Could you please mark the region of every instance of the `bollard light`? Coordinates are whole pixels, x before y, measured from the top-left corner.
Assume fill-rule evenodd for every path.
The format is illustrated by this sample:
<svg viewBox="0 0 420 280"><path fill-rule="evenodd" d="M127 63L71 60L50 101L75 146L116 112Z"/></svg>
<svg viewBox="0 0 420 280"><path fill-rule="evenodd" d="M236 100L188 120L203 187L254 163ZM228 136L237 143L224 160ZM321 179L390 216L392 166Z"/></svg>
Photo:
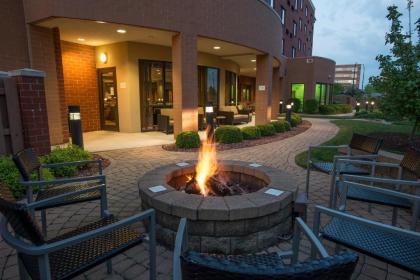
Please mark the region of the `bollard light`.
<svg viewBox="0 0 420 280"><path fill-rule="evenodd" d="M212 104L209 104L205 106L206 121L207 125L207 131L206 129L207 135L207 141L214 138L214 128L215 130L214 123L214 108Z"/></svg>
<svg viewBox="0 0 420 280"><path fill-rule="evenodd" d="M371 110L373 113L375 103L373 100L371 103Z"/></svg>
<svg viewBox="0 0 420 280"><path fill-rule="evenodd" d="M279 113L282 114L283 112L283 102L284 101L280 100L279 105Z"/></svg>
<svg viewBox="0 0 420 280"><path fill-rule="evenodd" d="M84 146L83 141L82 125L81 121L80 106L74 105L68 107L69 113L69 127L71 135L72 140L72 144L76 145L83 149Z"/></svg>
<svg viewBox="0 0 420 280"><path fill-rule="evenodd" d="M290 104L286 105L286 121L287 121L291 124L292 124L291 120L291 116L292 106L293 105Z"/></svg>
<svg viewBox="0 0 420 280"><path fill-rule="evenodd" d="M356 105L356 112L359 112L360 110L360 104L361 106L360 102L357 102Z"/></svg>
<svg viewBox="0 0 420 280"><path fill-rule="evenodd" d="M366 101L365 104L365 110L368 111L369 101Z"/></svg>

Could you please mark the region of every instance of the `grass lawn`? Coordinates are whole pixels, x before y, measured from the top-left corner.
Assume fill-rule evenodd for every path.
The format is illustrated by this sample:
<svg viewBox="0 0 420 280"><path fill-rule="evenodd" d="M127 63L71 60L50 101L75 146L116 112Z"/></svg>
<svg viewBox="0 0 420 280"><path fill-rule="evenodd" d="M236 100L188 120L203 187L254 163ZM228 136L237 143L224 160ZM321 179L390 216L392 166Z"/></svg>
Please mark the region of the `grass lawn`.
<svg viewBox="0 0 420 280"><path fill-rule="evenodd" d="M349 144L352 136L353 132L366 135L374 133L383 134L403 134L408 136L411 132L412 126L406 123L404 124L385 124L375 123L357 120L336 120L331 122L336 124L340 129L337 135L327 142L323 143L323 145L336 145ZM338 151L335 149L322 149L320 150L313 150L312 155L312 159L320 161L328 161L332 162L334 156L338 154ZM297 155L295 159L296 164L302 167L306 168L307 164L307 150ZM419 131L416 135L420 135Z"/></svg>

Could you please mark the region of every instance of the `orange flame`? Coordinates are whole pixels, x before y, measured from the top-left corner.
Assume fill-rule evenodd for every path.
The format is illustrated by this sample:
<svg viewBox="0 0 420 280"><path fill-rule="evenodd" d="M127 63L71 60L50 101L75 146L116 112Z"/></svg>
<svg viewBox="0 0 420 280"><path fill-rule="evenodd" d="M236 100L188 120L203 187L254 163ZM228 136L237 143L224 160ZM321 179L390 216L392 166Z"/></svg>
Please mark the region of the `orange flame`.
<svg viewBox="0 0 420 280"><path fill-rule="evenodd" d="M209 178L216 174L218 167L216 156L216 146L214 142L212 137L205 140L200 148L198 162L196 168L196 181L200 189L200 191L203 196L207 196L208 194L207 182ZM208 126L206 135L209 135L209 128Z"/></svg>

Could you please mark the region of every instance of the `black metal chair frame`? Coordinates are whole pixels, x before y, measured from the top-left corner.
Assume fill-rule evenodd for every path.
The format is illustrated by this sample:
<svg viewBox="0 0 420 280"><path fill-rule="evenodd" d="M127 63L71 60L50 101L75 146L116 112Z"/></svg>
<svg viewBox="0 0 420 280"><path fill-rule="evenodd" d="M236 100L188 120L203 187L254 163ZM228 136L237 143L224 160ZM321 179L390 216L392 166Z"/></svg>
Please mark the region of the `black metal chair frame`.
<svg viewBox="0 0 420 280"><path fill-rule="evenodd" d="M40 187L38 194L43 193L47 193L49 188L53 187L70 186L75 183L81 183L98 182L92 187L88 187L78 190L55 196L57 199L52 201L56 202L43 204L44 203L32 204L36 206L30 208L33 215L36 210L41 210L42 233L47 237L47 226L46 209L56 207L72 204L85 202L93 200L100 200L101 211L101 215L106 215L108 208L106 186L106 178L103 174L102 160L88 160L49 164L41 164L38 162L35 163L36 169L32 170L37 172L38 180L32 181L30 179L30 175L20 163L17 155L15 155L13 159L22 177L20 184L26 188L27 203L33 203L34 199L33 187ZM43 172L43 169L70 166L86 165L87 164L97 164L99 175L91 176L64 178L49 180L43 180L42 176ZM76 197L82 195L88 195L92 195L92 198L87 197L79 199L73 199ZM35 153L31 148L24 151L34 154L32 155L36 157ZM98 191L101 196L94 196ZM44 199L37 201L41 203Z"/></svg>
<svg viewBox="0 0 420 280"><path fill-rule="evenodd" d="M8 220L2 216L0 223L0 229L3 239L12 247L17 251L19 271L21 279L27 279L27 272L19 255L23 254L36 257L38 261L38 265L39 279L47 280L51 279L50 264L49 255L60 250L74 246L86 241L95 239L112 232L140 221L148 220L148 235L150 264L149 279L156 279L156 248L155 225L155 212L152 208L133 216L99 228L73 236L62 239L58 238L58 241L37 245L24 240L24 237L18 235L16 232L12 233L8 228ZM128 244L126 248L121 248L117 251L113 252L105 259L98 260L94 263L90 264L85 264L84 268L75 272L77 275L103 262L107 262L107 272L112 273L112 267L111 258L115 255L131 248ZM37 208L43 206L59 201L62 197L56 197L43 201L30 203L25 205L29 211ZM109 213L101 218L110 217Z"/></svg>
<svg viewBox="0 0 420 280"><path fill-rule="evenodd" d="M328 208L321 206L315 206L313 229L315 235L336 243L336 252L343 246L362 253L382 261L393 265L416 275L420 275L420 261L414 269L411 265L408 265L409 261L413 262L413 256L392 255L392 252L388 252L382 248L384 244L394 241L398 242L403 238L412 242L420 246L420 233L414 231L388 225L374 221L348 214L343 211ZM359 233L363 236L352 236L352 234L345 230L347 237L343 236L328 234L325 230L332 222L345 223L350 223L353 228L357 226L363 229L363 233ZM321 230L321 214L331 217L331 220L324 225ZM362 240L367 240L368 246L356 242L357 237ZM419 205L420 197L414 196L409 197ZM377 188L371 189L382 194L385 189ZM375 237L376 245L368 240ZM407 252L401 249L398 254L404 254ZM317 252L311 249L311 255L314 256ZM382 236L384 234L388 237L385 241ZM417 254L414 258L418 259L418 250L415 254ZM394 252L398 248L393 247ZM394 192L390 190L388 193ZM348 184L352 182L345 182Z"/></svg>
<svg viewBox="0 0 420 280"><path fill-rule="evenodd" d="M369 154L359 155L354 155L354 150L361 150L361 147L358 147L359 144L357 140L358 137L371 138L369 137L357 134L353 134L352 142L348 145L327 145L309 146L308 153L307 165L306 184L306 195L309 199L310 174L311 170L315 163L312 159L312 151L316 149L346 149L346 155L339 156L335 156L332 164L332 168L328 172L317 169L317 170L328 174L330 175L335 173L332 172L336 169L336 159L364 159L369 160L376 161L379 156L378 153L383 141L378 139L374 149L373 153ZM331 175L330 185L332 189L335 182L335 177ZM332 196L330 196L330 201L329 206L332 207ZM370 174L367 170L364 175L368 175ZM353 145L353 141L356 142Z"/></svg>
<svg viewBox="0 0 420 280"><path fill-rule="evenodd" d="M309 240L314 254L311 258L315 258L318 254L321 258L321 260L315 260L315 262L320 263L324 259L329 259L334 258L334 256L330 256L325 248L316 236L301 218L296 218L295 234L293 238L292 249L291 251L280 252L276 255L281 258L290 258L290 265L285 267L292 268L295 264L300 269L295 269L296 273L300 273L302 277L292 278L295 279L311 279L317 272L316 270L308 273L308 275L302 276L305 272L302 272L302 267L299 267L298 261L299 253L299 249L302 232ZM173 259L173 280L179 280L183 279L181 265L182 267L182 258L188 251L188 239L187 220L186 218L182 218L179 225L176 237ZM253 279L253 277L260 279L264 279L264 277L269 277L269 279L275 279L276 275L268 275L270 276L253 271L248 274L244 270L242 274L247 276L247 279ZM294 274L293 269L290 269L283 274L278 276L288 278ZM212 279L222 279L224 273L226 276L232 272L220 270L219 278L216 277ZM354 266L356 265L358 257L350 252L345 252L346 254L350 254L353 258ZM325 275L326 271L325 266L319 273ZM347 275L350 279L351 274ZM257 257L262 255L253 255ZM337 278L328 278L332 280ZM235 278L228 278L231 279L237 279ZM239 279L244 279L242 278L236 278Z"/></svg>

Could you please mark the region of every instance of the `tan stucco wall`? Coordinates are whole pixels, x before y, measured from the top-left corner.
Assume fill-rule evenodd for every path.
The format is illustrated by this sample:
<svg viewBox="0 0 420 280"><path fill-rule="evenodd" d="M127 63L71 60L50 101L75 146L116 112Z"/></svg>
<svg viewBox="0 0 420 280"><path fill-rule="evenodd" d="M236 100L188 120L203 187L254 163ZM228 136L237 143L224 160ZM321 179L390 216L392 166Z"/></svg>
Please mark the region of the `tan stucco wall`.
<svg viewBox="0 0 420 280"><path fill-rule="evenodd" d="M96 64L97 68L116 67L117 78L118 96L119 123L121 132L140 132L141 125L140 112L140 90L139 59L166 61L172 61L172 53L170 47L159 46L132 42L124 42L96 47ZM210 54L198 53L197 61L199 65L219 68L220 72L220 77L219 90L220 94L219 101L220 108L224 108L225 88L225 71L228 70L239 74L239 65L229 60L221 59L221 58ZM107 53L108 59L106 64L100 62L98 58L101 52ZM120 87L125 84L125 88Z"/></svg>

